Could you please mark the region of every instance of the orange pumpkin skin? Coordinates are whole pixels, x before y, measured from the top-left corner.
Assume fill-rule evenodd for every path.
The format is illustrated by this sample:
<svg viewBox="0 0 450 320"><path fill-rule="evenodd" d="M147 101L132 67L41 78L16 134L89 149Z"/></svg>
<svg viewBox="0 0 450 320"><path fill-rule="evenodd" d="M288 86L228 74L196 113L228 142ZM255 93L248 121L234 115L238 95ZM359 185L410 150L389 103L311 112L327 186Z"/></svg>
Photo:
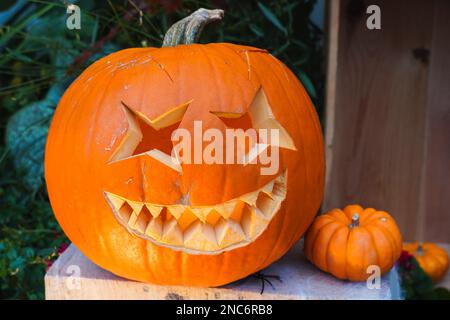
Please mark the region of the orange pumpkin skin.
<svg viewBox="0 0 450 320"><path fill-rule="evenodd" d="M67 236L93 262L117 275L134 280L166 285L218 286L240 279L265 267L282 256L301 236L314 218L322 199L324 176L324 155L322 133L316 112L304 88L287 67L264 50L232 44L219 43L203 45L181 45L174 47L127 49L112 54L91 65L68 89L58 105L48 135L45 159L45 172L48 191L54 214ZM252 191L270 181L274 177L260 175L259 166L221 165L184 165L182 178L157 163L138 157L108 165L109 160L127 131L127 124L122 109L122 101L152 119L174 107L192 100L179 126L192 131L193 120L203 120L203 128L218 128L223 131L225 126L210 110L243 114L260 87L264 89L275 116L288 132L297 147L295 151L280 148L280 171L287 169L287 197L265 231L254 241L248 245L215 255L191 254L161 246L132 235L116 220L104 198L103 191L113 190L127 199L165 203L176 203L182 193L189 192L191 204L213 205ZM161 148L167 148L170 142L159 142ZM145 181L152 182L143 188Z"/></svg>
<svg viewBox="0 0 450 320"><path fill-rule="evenodd" d="M367 272L367 268L372 265L379 266L382 274L390 270L400 256L402 248L402 238L399 230L393 218L386 212L370 208L364 209L358 205L350 205L342 209L334 209L318 217L306 233L304 251L307 258L316 266L323 271L330 273L340 279L347 279L353 281L362 281L366 280L372 274ZM355 214L359 215L359 226L352 226L352 218Z"/></svg>
<svg viewBox="0 0 450 320"><path fill-rule="evenodd" d="M420 244L417 241L412 243L403 243L403 249L407 251L414 256L417 261L422 269L431 277L434 282L439 282L446 274L448 270L449 266L449 258L446 250L438 246L434 243L424 243ZM422 247L419 250L419 245Z"/></svg>

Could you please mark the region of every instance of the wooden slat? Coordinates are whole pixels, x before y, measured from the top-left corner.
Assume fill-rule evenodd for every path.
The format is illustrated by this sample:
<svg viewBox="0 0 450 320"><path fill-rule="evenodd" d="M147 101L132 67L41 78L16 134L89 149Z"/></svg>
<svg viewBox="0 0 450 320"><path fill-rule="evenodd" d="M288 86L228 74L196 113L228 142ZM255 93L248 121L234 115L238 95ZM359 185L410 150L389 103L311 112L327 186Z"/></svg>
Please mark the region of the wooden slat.
<svg viewBox="0 0 450 320"><path fill-rule="evenodd" d="M339 8L339 24L337 58L336 97L327 97L326 140L328 148L327 165L329 169L324 209L343 206L350 203L358 203L389 211L397 221L406 240L414 240L424 236L428 240L450 241L449 210L444 210L442 201L449 198L448 173L442 172L449 168L449 141L448 116L448 80L443 78L448 77L448 43L445 49L438 43L450 33L449 26L435 21L445 20L444 10L449 3L441 0L428 1L420 0L383 0L373 1L341 0ZM366 9L369 4L379 4L382 14L382 30L367 30L366 25ZM427 49L431 49L431 65L427 58ZM430 207L436 207L430 215ZM426 232L421 232L422 227L426 228Z"/></svg>
<svg viewBox="0 0 450 320"><path fill-rule="evenodd" d="M444 242L450 242L450 210L448 202L450 198L450 1L440 0L435 0L433 26L433 33L431 49L429 81L428 85L426 147L424 171L423 196L423 203L420 214L420 224L423 228L419 235L428 240Z"/></svg>

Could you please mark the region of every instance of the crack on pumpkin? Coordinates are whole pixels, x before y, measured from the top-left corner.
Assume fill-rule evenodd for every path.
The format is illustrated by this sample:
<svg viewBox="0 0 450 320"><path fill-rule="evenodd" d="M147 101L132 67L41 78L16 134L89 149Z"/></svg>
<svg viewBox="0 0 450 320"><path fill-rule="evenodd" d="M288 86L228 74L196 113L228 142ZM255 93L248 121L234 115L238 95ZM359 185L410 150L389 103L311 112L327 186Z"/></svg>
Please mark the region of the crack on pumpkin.
<svg viewBox="0 0 450 320"><path fill-rule="evenodd" d="M240 57L244 60L247 65L248 76L248 80L251 80L252 67L251 65L249 52L258 53L268 53L267 50L261 49L247 49L243 50L238 50L237 52ZM240 54L244 54L245 55L245 59L242 55Z"/></svg>
<svg viewBox="0 0 450 320"><path fill-rule="evenodd" d="M252 48L254 49L246 49L236 51L239 53L245 52L260 53L266 53L267 55L268 51L264 49Z"/></svg>
<svg viewBox="0 0 450 320"><path fill-rule="evenodd" d="M247 64L248 76L248 80L251 80L251 67L250 58L248 52L249 51L245 51L246 62Z"/></svg>
<svg viewBox="0 0 450 320"><path fill-rule="evenodd" d="M168 77L172 83L174 83L173 79L169 73L165 68L165 66L152 56L149 56L150 60L154 61L163 72L164 70L164 72Z"/></svg>

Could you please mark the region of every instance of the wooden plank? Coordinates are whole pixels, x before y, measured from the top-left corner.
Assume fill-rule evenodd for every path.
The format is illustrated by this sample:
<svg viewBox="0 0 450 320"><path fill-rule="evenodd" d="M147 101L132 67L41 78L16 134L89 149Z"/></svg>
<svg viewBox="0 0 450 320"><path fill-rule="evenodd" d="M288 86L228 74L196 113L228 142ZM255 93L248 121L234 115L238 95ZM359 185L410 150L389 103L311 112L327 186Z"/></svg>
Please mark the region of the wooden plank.
<svg viewBox="0 0 450 320"><path fill-rule="evenodd" d="M325 199L327 199L327 195L330 191L329 188L329 184L332 165L332 160L333 152L332 152L334 133L335 116L336 96L337 73L338 63L339 35L340 1L329 1L326 8L327 12L326 38L327 46L327 68L326 91L326 98L325 96L326 106L325 121L327 125L325 130L326 166L325 193Z"/></svg>
<svg viewBox="0 0 450 320"><path fill-rule="evenodd" d="M307 261L302 254L301 242L299 243L281 259L261 272L266 275L278 275L282 282L270 277L273 287L266 283L264 293L261 294L261 280L251 276L247 278L222 287L214 288L196 288L176 286L161 286L130 281L116 276L96 266L89 260L72 244L57 260L48 271L45 277L45 291L47 300L72 299L136 299L140 300L157 299L167 300L174 299L212 299L216 300L239 299L262 299L266 300L285 299L370 299L378 300L389 299L399 299L399 285L397 272L392 270L381 278L381 285L379 289L368 289L365 282L353 283L339 280L320 271Z"/></svg>
<svg viewBox="0 0 450 320"><path fill-rule="evenodd" d="M369 2L380 6L382 15L382 30L369 30L366 26L368 1L342 0L340 4L336 85L336 98L327 100L327 109L334 113L333 118L327 116L326 130L327 144L330 148L332 162L328 163L329 171L324 209L355 203L389 211L396 219L406 240L416 240L419 234L419 215L425 150L426 124L426 109L428 98L428 79L430 68L423 54L432 44L433 33L434 1L376 0ZM443 240L450 241L448 230Z"/></svg>
<svg viewBox="0 0 450 320"><path fill-rule="evenodd" d="M424 177L422 201L419 225L423 228L418 236L427 241L444 242L450 242L450 211L448 203L450 196L450 80L450 1L440 1L435 1L433 33L430 57L430 70L428 88L426 135L426 147L424 167Z"/></svg>

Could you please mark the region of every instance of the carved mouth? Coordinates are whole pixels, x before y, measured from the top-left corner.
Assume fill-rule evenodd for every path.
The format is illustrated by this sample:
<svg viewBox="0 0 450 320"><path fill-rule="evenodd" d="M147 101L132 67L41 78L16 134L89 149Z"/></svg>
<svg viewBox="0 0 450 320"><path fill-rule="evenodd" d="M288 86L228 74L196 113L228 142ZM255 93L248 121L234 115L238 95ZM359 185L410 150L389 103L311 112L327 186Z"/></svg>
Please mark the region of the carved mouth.
<svg viewBox="0 0 450 320"><path fill-rule="evenodd" d="M129 200L109 192L104 192L105 197L116 218L130 233L159 245L193 254L218 254L222 252L246 245L254 241L266 229L274 215L278 212L282 202L286 196L286 185L287 173L286 171L261 188L253 192L245 194L237 198L212 206L194 206L177 204L166 205Z"/></svg>

